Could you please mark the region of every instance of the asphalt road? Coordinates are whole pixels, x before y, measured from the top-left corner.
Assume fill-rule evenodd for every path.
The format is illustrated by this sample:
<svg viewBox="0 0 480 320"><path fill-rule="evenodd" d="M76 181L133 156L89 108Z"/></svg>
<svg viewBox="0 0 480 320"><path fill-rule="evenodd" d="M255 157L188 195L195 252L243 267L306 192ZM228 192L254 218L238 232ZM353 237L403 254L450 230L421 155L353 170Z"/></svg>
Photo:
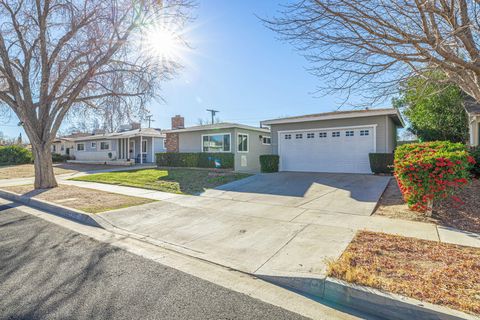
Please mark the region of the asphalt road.
<svg viewBox="0 0 480 320"><path fill-rule="evenodd" d="M304 319L301 316L227 289L117 248L94 240L10 207L0 206L0 319Z"/></svg>

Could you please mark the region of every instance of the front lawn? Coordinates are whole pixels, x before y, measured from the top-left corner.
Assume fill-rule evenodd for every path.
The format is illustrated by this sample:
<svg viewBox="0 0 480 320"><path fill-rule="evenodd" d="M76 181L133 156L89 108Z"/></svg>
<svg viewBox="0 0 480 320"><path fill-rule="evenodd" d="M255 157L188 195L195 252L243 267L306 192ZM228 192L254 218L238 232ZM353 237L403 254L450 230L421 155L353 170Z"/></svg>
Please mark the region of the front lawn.
<svg viewBox="0 0 480 320"><path fill-rule="evenodd" d="M201 170L189 169L182 169L143 169L127 171L94 174L75 178L71 180L95 182L150 189L179 194L197 194L202 192L209 188L214 188L221 185L250 176L249 174L220 171Z"/></svg>
<svg viewBox="0 0 480 320"><path fill-rule="evenodd" d="M363 231L358 233L338 261L329 264L329 275L342 280L381 289L435 304L442 305L463 311L480 315L480 249L398 236Z"/></svg>
<svg viewBox="0 0 480 320"><path fill-rule="evenodd" d="M35 176L34 168L34 164L22 164L20 165L10 165L0 166L0 179L10 179L29 178ZM93 170L101 170L111 168L112 166L103 165L83 164L60 163L56 164L53 164L54 174L57 175L73 173L82 172Z"/></svg>
<svg viewBox="0 0 480 320"><path fill-rule="evenodd" d="M34 190L33 185L19 185L1 188L18 194L27 195L40 200L44 200L90 213L97 213L139 205L153 202L154 200L143 198L111 193L97 190L65 185L60 185L56 188L48 189Z"/></svg>

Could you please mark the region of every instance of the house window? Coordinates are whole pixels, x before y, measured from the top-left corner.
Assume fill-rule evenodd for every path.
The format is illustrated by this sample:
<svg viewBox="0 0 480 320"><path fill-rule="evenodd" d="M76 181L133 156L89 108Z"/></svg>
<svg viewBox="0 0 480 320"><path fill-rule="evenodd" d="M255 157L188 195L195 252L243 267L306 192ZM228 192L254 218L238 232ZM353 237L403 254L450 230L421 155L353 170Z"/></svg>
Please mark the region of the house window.
<svg viewBox="0 0 480 320"><path fill-rule="evenodd" d="M95 142L91 142L91 148L93 149L97 149L97 143Z"/></svg>
<svg viewBox="0 0 480 320"><path fill-rule="evenodd" d="M352 136L354 136L354 131L346 131L346 135L347 137Z"/></svg>
<svg viewBox="0 0 480 320"><path fill-rule="evenodd" d="M56 152L56 145L52 145L52 152Z"/></svg>
<svg viewBox="0 0 480 320"><path fill-rule="evenodd" d="M369 134L369 130L360 130L360 136L368 136Z"/></svg>
<svg viewBox="0 0 480 320"><path fill-rule="evenodd" d="M320 132L319 135L320 138L326 138L327 136L327 132Z"/></svg>
<svg viewBox="0 0 480 320"><path fill-rule="evenodd" d="M263 138L262 136L262 143L265 145L270 145L271 143L271 137L264 136Z"/></svg>
<svg viewBox="0 0 480 320"><path fill-rule="evenodd" d="M340 137L340 132L338 131L334 132L332 132L332 137Z"/></svg>
<svg viewBox="0 0 480 320"><path fill-rule="evenodd" d="M147 153L147 140L142 140L142 153Z"/></svg>
<svg viewBox="0 0 480 320"><path fill-rule="evenodd" d="M62 143L61 147L61 151L64 151L64 145Z"/></svg>
<svg viewBox="0 0 480 320"><path fill-rule="evenodd" d="M202 148L203 152L230 152L230 134L212 134L210 135L203 135L202 138Z"/></svg>
<svg viewBox="0 0 480 320"><path fill-rule="evenodd" d="M85 149L85 145L83 143L79 143L78 145L77 143L77 151L84 151Z"/></svg>
<svg viewBox="0 0 480 320"><path fill-rule="evenodd" d="M238 146L238 151L241 152L248 152L248 135L246 134L238 134L238 142L237 140Z"/></svg>
<svg viewBox="0 0 480 320"><path fill-rule="evenodd" d="M308 139L313 138L314 138L314 133L307 133L307 137Z"/></svg>
<svg viewBox="0 0 480 320"><path fill-rule="evenodd" d="M290 140L291 138L291 134L286 134L285 137L286 140Z"/></svg>
<svg viewBox="0 0 480 320"><path fill-rule="evenodd" d="M303 138L303 134L299 133L301 134L296 134L295 137L297 139L302 139Z"/></svg>
<svg viewBox="0 0 480 320"><path fill-rule="evenodd" d="M163 138L162 142L163 140L163 149L166 149L166 138Z"/></svg>
<svg viewBox="0 0 480 320"><path fill-rule="evenodd" d="M103 141L105 142L101 142L100 145L100 150L110 150L110 143L107 141Z"/></svg>

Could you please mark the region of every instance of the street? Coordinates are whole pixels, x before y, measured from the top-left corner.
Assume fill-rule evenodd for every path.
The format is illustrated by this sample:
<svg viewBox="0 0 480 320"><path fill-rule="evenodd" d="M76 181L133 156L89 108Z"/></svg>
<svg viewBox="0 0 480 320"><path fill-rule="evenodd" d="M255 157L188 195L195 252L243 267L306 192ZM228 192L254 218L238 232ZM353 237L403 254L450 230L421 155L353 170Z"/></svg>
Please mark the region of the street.
<svg viewBox="0 0 480 320"><path fill-rule="evenodd" d="M97 241L7 206L0 206L0 319L204 319L302 319L296 314L222 287L120 249Z"/></svg>

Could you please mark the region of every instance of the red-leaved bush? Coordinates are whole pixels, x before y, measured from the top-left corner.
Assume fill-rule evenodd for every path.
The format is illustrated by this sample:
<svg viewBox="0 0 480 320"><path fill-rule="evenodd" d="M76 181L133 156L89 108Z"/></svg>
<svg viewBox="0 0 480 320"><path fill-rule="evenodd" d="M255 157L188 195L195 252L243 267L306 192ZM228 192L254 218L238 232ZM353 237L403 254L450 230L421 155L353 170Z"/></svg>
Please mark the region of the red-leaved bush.
<svg viewBox="0 0 480 320"><path fill-rule="evenodd" d="M469 182L470 176L470 170L476 162L469 154L465 145L446 141L431 142L408 144L398 147L395 152L394 167L394 174L404 198L411 209L417 211L426 211L433 200L444 198L451 195L455 201L462 201L458 197L454 196L456 190Z"/></svg>

